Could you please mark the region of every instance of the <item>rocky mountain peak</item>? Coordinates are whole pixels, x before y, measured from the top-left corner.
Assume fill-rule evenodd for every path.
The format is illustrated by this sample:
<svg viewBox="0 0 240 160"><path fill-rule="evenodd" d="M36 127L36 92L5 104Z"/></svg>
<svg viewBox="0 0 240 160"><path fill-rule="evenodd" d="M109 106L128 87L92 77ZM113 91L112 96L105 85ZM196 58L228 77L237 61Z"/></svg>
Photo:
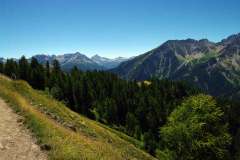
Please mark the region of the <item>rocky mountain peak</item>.
<svg viewBox="0 0 240 160"><path fill-rule="evenodd" d="M100 58L102 57L97 54L96 54L90 58L93 58L91 59L96 58Z"/></svg>
<svg viewBox="0 0 240 160"><path fill-rule="evenodd" d="M204 39L199 40L191 39L187 39L183 40L171 40L167 41L164 43L159 47L154 50L157 51L158 54L164 54L164 53L168 55L172 53L172 54L176 54L182 56L190 55L198 53L207 53L215 49L216 48L215 43L208 41L210 40Z"/></svg>
<svg viewBox="0 0 240 160"><path fill-rule="evenodd" d="M236 44L236 43L240 44L240 33L236 34L230 36L225 39L223 39L220 43L224 45L232 44Z"/></svg>
<svg viewBox="0 0 240 160"><path fill-rule="evenodd" d="M122 77L127 79L144 80L154 77L161 78L169 78L175 80L185 80L201 88L211 94L218 95L222 92L230 95L235 91L237 86L239 91L240 77L240 34L235 34L217 43L212 42L206 39L196 40L192 39L178 40L171 40L167 41L160 46L148 52L138 56L122 64L113 70L113 72L118 74Z"/></svg>

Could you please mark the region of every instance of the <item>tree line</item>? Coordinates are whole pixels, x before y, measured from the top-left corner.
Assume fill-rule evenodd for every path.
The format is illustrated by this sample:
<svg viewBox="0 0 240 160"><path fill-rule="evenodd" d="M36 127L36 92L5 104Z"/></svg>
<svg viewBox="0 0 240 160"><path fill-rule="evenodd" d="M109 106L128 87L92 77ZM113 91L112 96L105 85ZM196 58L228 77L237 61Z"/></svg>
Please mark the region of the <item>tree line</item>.
<svg viewBox="0 0 240 160"><path fill-rule="evenodd" d="M167 159L175 159L181 157L180 159L229 159L238 157L240 145L239 134L240 119L235 112L240 111L237 107L238 105L231 102L216 100L209 96L202 94L200 90L190 86L186 82L152 79L146 82L126 81L111 73L102 71L88 71L84 72L75 67L69 72L62 71L59 63L56 59L51 63L41 64L34 58L28 60L23 56L17 61L9 59L4 63L0 63L0 72L14 79L21 79L26 80L33 88L47 91L55 98L62 101L71 109L90 118L106 124L127 134L141 141L143 149L156 156Z"/></svg>

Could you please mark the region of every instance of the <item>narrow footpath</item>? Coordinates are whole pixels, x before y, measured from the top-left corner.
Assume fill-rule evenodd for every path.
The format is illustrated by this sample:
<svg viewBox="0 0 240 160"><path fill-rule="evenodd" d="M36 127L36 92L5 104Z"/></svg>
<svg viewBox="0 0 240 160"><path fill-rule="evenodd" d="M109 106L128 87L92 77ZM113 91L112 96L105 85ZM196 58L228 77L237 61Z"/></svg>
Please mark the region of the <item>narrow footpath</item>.
<svg viewBox="0 0 240 160"><path fill-rule="evenodd" d="M41 151L39 146L35 143L36 141L31 135L29 131L23 126L21 117L15 113L13 111L0 97L0 160L47 160L47 157L45 153Z"/></svg>

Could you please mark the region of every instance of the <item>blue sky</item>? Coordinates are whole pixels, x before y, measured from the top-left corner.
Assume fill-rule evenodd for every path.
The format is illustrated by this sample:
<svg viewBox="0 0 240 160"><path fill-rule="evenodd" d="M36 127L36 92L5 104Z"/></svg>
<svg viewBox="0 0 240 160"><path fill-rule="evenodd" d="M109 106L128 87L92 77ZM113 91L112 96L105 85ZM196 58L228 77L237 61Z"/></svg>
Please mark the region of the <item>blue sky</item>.
<svg viewBox="0 0 240 160"><path fill-rule="evenodd" d="M194 38L196 39L207 38L212 41L218 41L226 37L231 34L240 32L240 12L239 8L240 4L240 0L0 0L0 57L20 57L22 54L28 57L35 54L58 54L76 52L78 51L89 56L96 54L108 57L114 57L121 56L128 57L140 54L158 46L165 41L171 39L179 39Z"/></svg>

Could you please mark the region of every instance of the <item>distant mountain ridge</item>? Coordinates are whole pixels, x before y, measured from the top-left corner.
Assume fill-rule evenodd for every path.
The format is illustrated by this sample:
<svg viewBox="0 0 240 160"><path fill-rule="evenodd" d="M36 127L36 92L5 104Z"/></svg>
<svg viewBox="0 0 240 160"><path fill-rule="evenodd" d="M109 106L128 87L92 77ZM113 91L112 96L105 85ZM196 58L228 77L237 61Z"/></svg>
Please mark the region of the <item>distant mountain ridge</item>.
<svg viewBox="0 0 240 160"><path fill-rule="evenodd" d="M48 60L50 64L54 59L55 59L59 61L60 65L63 70L68 71L72 69L75 66L80 69L85 71L86 70L102 70L103 68L104 67L100 66L93 61L91 59L84 55L78 52L74 53L69 53L61 55L43 55L45 54L37 55L32 56L37 59L39 63L45 64Z"/></svg>
<svg viewBox="0 0 240 160"><path fill-rule="evenodd" d="M118 66L120 63L127 60L127 58L117 57L119 58L112 59L101 57L98 55L96 55L90 58L85 55L78 52L74 53L70 53L61 55L44 55L44 54L32 56L37 59L39 63L45 63L48 61L51 63L54 59L58 60L63 70L69 71L69 70L75 66L80 69L85 71L86 70L104 70L111 69Z"/></svg>
<svg viewBox="0 0 240 160"><path fill-rule="evenodd" d="M128 61L124 62L114 69L112 71L118 74L125 79L136 80L144 80L152 77L165 78L176 80L186 80L196 85L211 94L221 96L229 95L233 97L240 95L240 33L235 35L232 35L218 43L212 42L206 39L198 40L191 39L181 40L169 40L158 47L146 53L136 57Z"/></svg>
<svg viewBox="0 0 240 160"><path fill-rule="evenodd" d="M113 59L102 57L98 55L95 55L90 58L93 60L93 61L101 66L102 66L107 69L111 69L116 67L121 63L128 60L128 58L121 57L113 58Z"/></svg>
<svg viewBox="0 0 240 160"><path fill-rule="evenodd" d="M0 61L1 63L5 62L5 59L0 57Z"/></svg>
<svg viewBox="0 0 240 160"><path fill-rule="evenodd" d="M111 59L109 58L102 57L98 55L95 55L90 58L85 55L78 52L74 53L68 53L60 55L55 55L39 54L32 56L29 60L34 57L35 58L37 59L39 63L44 64L48 61L50 63L52 63L55 59L59 61L60 65L63 70L68 71L72 69L75 65L78 69L85 71L90 70L108 70L116 67L121 63L130 59L132 58L129 58L119 57ZM6 61L7 60L1 57L0 58L0 62L2 63ZM17 59L13 59L17 61L19 60Z"/></svg>

